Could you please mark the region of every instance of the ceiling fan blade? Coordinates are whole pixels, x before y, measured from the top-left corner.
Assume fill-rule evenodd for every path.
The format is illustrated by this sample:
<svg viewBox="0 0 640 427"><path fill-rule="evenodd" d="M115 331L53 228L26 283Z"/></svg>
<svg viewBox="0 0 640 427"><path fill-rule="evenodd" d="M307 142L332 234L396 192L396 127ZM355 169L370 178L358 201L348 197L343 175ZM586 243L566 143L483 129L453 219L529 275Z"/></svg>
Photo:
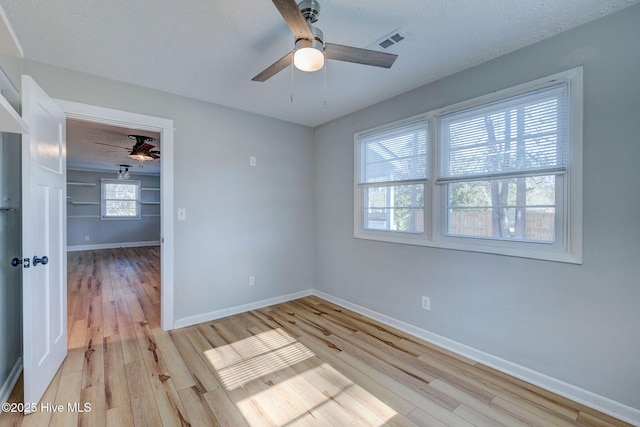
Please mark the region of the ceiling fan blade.
<svg viewBox="0 0 640 427"><path fill-rule="evenodd" d="M135 150L143 151L147 152L156 146L146 143L142 143L139 147L137 143L134 147Z"/></svg>
<svg viewBox="0 0 640 427"><path fill-rule="evenodd" d="M399 55L382 52L347 46L329 43L325 43L325 54L327 59L343 61L386 68L390 68Z"/></svg>
<svg viewBox="0 0 640 427"><path fill-rule="evenodd" d="M110 144L98 142L93 141L94 145L95 144L103 145L128 150L130 149L128 147L124 147Z"/></svg>
<svg viewBox="0 0 640 427"><path fill-rule="evenodd" d="M160 156L154 153L149 152L148 154L154 159L159 159L160 157Z"/></svg>
<svg viewBox="0 0 640 427"><path fill-rule="evenodd" d="M306 39L313 40L314 36L305 19L302 15L295 0L272 0L274 4L293 33L296 39Z"/></svg>
<svg viewBox="0 0 640 427"><path fill-rule="evenodd" d="M253 78L252 77L252 81L264 82L288 66L292 64L293 56L293 50L283 57L268 67L260 73Z"/></svg>

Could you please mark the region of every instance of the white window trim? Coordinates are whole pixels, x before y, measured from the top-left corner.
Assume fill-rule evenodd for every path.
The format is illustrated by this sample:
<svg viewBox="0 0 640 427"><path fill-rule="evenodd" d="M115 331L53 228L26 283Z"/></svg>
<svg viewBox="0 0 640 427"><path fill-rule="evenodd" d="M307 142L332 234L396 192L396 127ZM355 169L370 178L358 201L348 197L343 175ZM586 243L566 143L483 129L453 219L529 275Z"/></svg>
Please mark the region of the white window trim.
<svg viewBox="0 0 640 427"><path fill-rule="evenodd" d="M439 109L354 134L354 237L370 240L503 255L576 264L582 264L582 223L583 91L583 71L581 66L570 70ZM569 128L568 165L565 174L557 181L558 203L556 207L556 222L557 237L555 243L495 240L482 238L446 236L446 184L436 184L437 171L439 155L437 118L445 114L485 104L531 91L560 82L565 80L569 85ZM430 177L425 183L424 208L425 228L423 233L406 233L390 231L364 229L364 186L358 185L361 175L361 149L360 136L398 126L421 117L426 117L429 122L430 141L429 143Z"/></svg>
<svg viewBox="0 0 640 427"><path fill-rule="evenodd" d="M109 221L116 220L141 220L141 181L135 180L125 180L109 179L105 178L101 180L101 220L105 220ZM136 202L137 206L136 210L137 214L136 216L107 216L106 213L105 185L110 183L121 184L132 184L136 185Z"/></svg>

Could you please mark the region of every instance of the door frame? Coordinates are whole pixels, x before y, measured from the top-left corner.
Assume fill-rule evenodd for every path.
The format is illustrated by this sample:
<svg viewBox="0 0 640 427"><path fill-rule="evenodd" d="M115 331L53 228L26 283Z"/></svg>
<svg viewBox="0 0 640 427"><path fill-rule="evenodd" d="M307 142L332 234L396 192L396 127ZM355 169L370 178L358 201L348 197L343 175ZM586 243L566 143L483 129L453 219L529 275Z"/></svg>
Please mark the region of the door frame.
<svg viewBox="0 0 640 427"><path fill-rule="evenodd" d="M166 331L174 329L174 225L173 221L174 203L174 191L173 172L174 134L173 120L75 102L58 99L53 99L64 112L67 118L82 120L103 124L151 131L160 133L162 155L160 160L161 228L161 328Z"/></svg>

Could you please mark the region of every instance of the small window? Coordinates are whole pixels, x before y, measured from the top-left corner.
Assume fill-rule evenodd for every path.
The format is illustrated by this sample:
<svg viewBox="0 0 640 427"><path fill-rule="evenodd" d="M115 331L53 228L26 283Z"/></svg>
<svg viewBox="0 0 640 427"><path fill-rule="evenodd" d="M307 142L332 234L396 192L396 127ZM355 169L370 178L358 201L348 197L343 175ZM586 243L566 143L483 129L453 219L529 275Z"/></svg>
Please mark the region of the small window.
<svg viewBox="0 0 640 427"><path fill-rule="evenodd" d="M101 196L102 219L140 219L140 181L118 180L103 179L101 182Z"/></svg>

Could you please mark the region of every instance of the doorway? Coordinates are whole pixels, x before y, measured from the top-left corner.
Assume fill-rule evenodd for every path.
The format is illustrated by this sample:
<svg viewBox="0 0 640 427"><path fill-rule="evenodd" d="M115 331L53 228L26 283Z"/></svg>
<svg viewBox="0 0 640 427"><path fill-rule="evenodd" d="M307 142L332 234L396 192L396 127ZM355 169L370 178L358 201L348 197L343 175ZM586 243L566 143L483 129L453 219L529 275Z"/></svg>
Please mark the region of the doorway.
<svg viewBox="0 0 640 427"><path fill-rule="evenodd" d="M161 293L160 316L159 323L163 330L173 330L173 255L174 251L173 238L173 222L172 218L173 206L173 122L170 120L126 112L61 100L53 100L61 109L65 118L142 130L158 133L162 142L164 159L161 163L161 179L158 191L161 201L159 205L161 223L160 228L160 257L162 266L160 279ZM9 367L8 379L4 384L0 384L0 390L4 396L9 392L20 372L22 365L19 358L13 368ZM12 156L4 152L4 147L10 147L8 136L3 144L3 158L10 165L17 166L19 172L20 162L12 160ZM20 208L12 205L7 205L6 216L20 212ZM1 223L8 228L11 217ZM3 346L3 349L8 347L19 349L19 345ZM10 171L9 167L1 167L3 173ZM14 230L19 230L19 226L9 227ZM21 270L10 270L18 275ZM17 300L16 307L17 311L21 305ZM2 308L1 313L9 312ZM11 179L14 184L19 180ZM22 336L16 336L16 342ZM20 195L19 189L15 194ZM3 179L5 183L11 182ZM19 330L22 328L13 328Z"/></svg>
<svg viewBox="0 0 640 427"><path fill-rule="evenodd" d="M122 111L63 100L55 100L65 113L68 120L77 120L99 124L159 133L162 150L160 161L160 184L159 188L160 198L160 231L161 295L161 305L160 323L163 330L173 330L174 267L173 262L174 257L173 230L173 124L172 120Z"/></svg>

